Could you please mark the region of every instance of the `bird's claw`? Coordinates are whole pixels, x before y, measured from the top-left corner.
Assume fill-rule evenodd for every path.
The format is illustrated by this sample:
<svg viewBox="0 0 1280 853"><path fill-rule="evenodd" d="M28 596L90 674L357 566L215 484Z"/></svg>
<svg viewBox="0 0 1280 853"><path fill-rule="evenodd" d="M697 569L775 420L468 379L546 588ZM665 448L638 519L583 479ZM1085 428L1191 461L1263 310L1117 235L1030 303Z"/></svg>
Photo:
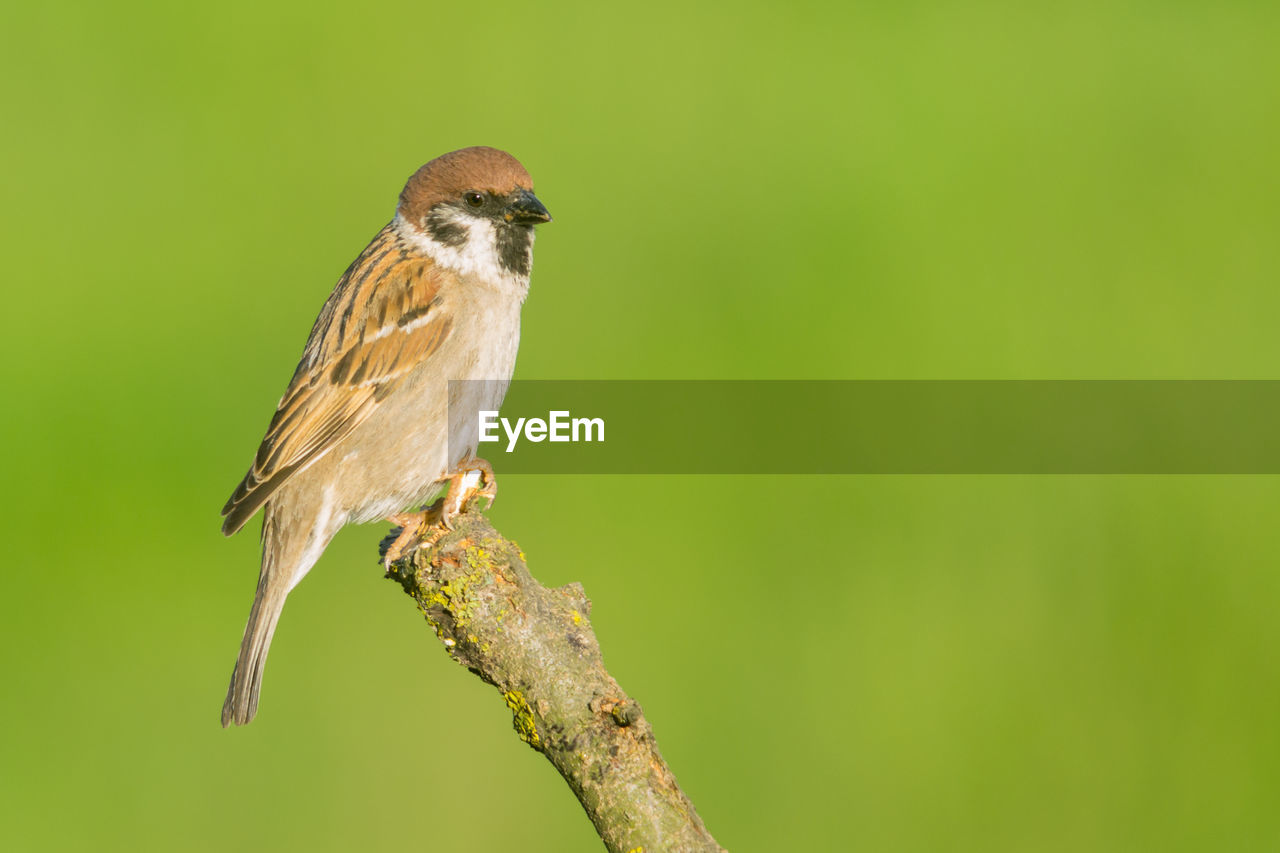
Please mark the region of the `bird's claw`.
<svg viewBox="0 0 1280 853"><path fill-rule="evenodd" d="M453 519L465 510L466 505L477 498L488 498L487 508L492 505L497 493L496 478L491 465L483 459L473 458L465 461L450 478L445 495L423 511L389 516L387 520L401 527L401 531L384 551L384 568L389 569L390 565L418 547L434 545L443 535L455 529Z"/></svg>
<svg viewBox="0 0 1280 853"><path fill-rule="evenodd" d="M496 477L492 467L486 460L473 457L464 461L450 478L448 487L441 510L441 522L448 529L453 529L452 521L455 516L463 512L468 503L480 497L488 498L486 508L491 507L496 497L497 489Z"/></svg>
<svg viewBox="0 0 1280 853"><path fill-rule="evenodd" d="M387 520L401 527L400 532L384 551L384 568L389 569L392 564L423 545L430 546L435 544L448 528L442 530L442 500L419 512L389 516Z"/></svg>

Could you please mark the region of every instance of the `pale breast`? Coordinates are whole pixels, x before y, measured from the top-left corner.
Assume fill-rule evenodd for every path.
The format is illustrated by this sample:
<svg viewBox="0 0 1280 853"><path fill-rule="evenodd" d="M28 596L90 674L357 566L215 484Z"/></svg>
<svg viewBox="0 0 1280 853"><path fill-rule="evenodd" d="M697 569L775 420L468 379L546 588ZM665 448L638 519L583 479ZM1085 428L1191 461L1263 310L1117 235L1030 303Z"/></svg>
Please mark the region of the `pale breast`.
<svg viewBox="0 0 1280 853"><path fill-rule="evenodd" d="M476 454L475 411L499 408L513 374L519 342L521 300L501 291L473 285L461 287L449 294L441 306L455 321L449 337L430 359L405 377L367 420L334 450L334 474L343 485L344 508L351 521L367 522L425 503L462 459ZM453 407L449 406L449 380L472 380L454 386Z"/></svg>

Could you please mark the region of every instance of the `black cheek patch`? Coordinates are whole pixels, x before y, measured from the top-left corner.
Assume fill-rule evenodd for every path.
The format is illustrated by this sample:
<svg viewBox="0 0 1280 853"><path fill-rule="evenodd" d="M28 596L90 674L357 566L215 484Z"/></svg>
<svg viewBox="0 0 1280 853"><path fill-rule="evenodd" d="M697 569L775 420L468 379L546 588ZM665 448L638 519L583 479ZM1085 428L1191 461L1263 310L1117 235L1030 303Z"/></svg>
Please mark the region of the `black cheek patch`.
<svg viewBox="0 0 1280 853"><path fill-rule="evenodd" d="M425 225L428 231L434 240L444 245L458 249L466 243L469 235L466 227L450 220L446 214L439 212L433 212L428 215Z"/></svg>
<svg viewBox="0 0 1280 853"><path fill-rule="evenodd" d="M497 228L496 245L499 262L507 272L520 276L527 276L530 271L530 260L533 230L530 226L510 224L499 224Z"/></svg>

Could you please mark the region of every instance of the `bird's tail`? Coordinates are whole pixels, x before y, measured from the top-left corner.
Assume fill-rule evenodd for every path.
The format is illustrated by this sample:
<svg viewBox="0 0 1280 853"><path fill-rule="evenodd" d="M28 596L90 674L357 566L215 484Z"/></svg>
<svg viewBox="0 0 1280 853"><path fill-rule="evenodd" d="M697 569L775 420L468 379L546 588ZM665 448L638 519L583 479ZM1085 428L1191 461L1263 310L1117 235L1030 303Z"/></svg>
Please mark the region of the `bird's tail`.
<svg viewBox="0 0 1280 853"><path fill-rule="evenodd" d="M265 569L260 580L221 714L222 727L232 724L243 725L251 721L256 714L265 664L273 635L287 596L287 588L273 587Z"/></svg>
<svg viewBox="0 0 1280 853"><path fill-rule="evenodd" d="M248 724L256 714L265 664L274 632L289 592L312 567L340 524L329 527L299 524L277 500L267 504L262 531L262 561L260 577L253 604L222 710L221 720L223 727ZM298 536L297 531L311 526L310 534Z"/></svg>

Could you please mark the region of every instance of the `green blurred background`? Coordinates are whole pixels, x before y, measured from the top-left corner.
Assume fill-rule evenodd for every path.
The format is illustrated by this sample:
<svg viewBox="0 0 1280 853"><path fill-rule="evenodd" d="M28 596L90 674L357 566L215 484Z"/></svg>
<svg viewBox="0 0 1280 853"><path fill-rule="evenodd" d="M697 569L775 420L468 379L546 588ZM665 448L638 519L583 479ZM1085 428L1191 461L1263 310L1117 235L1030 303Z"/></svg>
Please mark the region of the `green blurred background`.
<svg viewBox="0 0 1280 853"><path fill-rule="evenodd" d="M1192 2L770 4L424 3L7 3L0 24L6 294L3 537L0 846L8 850L494 849L594 851L600 844L560 777L514 736L502 697L448 660L410 603L374 564L381 527L347 528L291 599L273 649L259 719L245 730L223 731L216 720L257 575L257 528L225 541L217 511L246 468L321 303L346 265L388 218L404 178L430 157L467 144L495 144L520 156L557 221L541 231L518 378L1277 378L1280 355L1280 5ZM653 720L664 754L721 844L743 850L1256 850L1280 848L1279 482L1273 477L571 477L506 476L492 518L523 546L543 583L583 582L609 667Z"/></svg>

